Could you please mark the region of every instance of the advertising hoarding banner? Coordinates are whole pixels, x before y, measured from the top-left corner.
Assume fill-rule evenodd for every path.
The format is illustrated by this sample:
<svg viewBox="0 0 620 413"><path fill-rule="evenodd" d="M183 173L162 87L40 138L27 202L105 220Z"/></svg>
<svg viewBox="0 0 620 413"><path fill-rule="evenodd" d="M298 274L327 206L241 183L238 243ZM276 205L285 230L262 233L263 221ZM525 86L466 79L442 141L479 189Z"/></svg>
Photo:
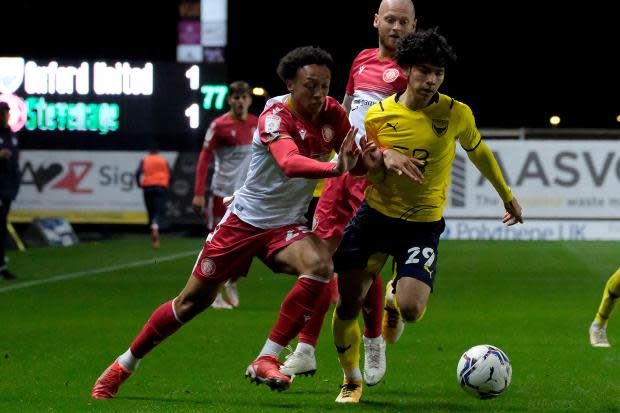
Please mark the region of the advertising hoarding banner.
<svg viewBox="0 0 620 413"><path fill-rule="evenodd" d="M508 184L523 207L525 219L540 218L565 219L620 219L620 142L610 141L527 140L511 141L491 140L487 143L496 156ZM448 198L444 212L444 217L487 218L502 216L503 207L497 193L467 158L466 152L457 144L457 151L451 175L451 184L447 191Z"/></svg>
<svg viewBox="0 0 620 413"><path fill-rule="evenodd" d="M454 219L446 218L446 228L440 239L469 240L522 240L545 241L575 241L608 240L620 240L620 222L616 221L570 220L526 220L525 224L508 227L498 218L494 220L484 219Z"/></svg>
<svg viewBox="0 0 620 413"><path fill-rule="evenodd" d="M28 222L37 217L61 216L72 222L113 223L147 223L147 218L141 188L137 186L135 174L140 161L146 154L145 152L79 151L46 151L28 150L22 152L20 158L20 167L22 175L20 191L11 211L10 220L14 222ZM178 156L177 152L160 152L168 161L171 168L175 165Z"/></svg>

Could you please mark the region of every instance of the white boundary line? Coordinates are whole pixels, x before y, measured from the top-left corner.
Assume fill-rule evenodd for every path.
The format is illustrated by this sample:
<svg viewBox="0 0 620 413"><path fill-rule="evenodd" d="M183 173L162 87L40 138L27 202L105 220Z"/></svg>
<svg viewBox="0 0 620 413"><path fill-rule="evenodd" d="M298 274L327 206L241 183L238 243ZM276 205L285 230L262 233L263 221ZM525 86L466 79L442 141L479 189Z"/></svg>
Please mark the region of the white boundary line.
<svg viewBox="0 0 620 413"><path fill-rule="evenodd" d="M0 287L0 293L11 291L54 282L83 277L104 273L147 265L155 264L161 262L170 261L189 256L196 255L196 251L191 251L164 256L146 260L138 261L91 270L57 275L47 278L34 280Z"/></svg>

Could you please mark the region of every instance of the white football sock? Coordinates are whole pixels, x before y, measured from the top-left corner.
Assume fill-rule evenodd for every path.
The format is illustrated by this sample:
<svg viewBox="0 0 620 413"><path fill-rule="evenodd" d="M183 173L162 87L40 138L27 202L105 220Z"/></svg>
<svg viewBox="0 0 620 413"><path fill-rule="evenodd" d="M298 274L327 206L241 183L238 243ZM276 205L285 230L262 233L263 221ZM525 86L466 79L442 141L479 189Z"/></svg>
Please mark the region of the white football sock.
<svg viewBox="0 0 620 413"><path fill-rule="evenodd" d="M295 352L301 352L309 356L313 357L315 352L315 347L307 343L299 342L296 347Z"/></svg>
<svg viewBox="0 0 620 413"><path fill-rule="evenodd" d="M141 359L138 358L133 355L130 349L127 350L127 351L120 356L119 355L118 361L120 365L129 371L132 372L137 368L139 363Z"/></svg>
<svg viewBox="0 0 620 413"><path fill-rule="evenodd" d="M284 347L274 342L269 339L267 339L264 346L258 356L259 357L266 355L272 355L276 357L278 357L283 349Z"/></svg>

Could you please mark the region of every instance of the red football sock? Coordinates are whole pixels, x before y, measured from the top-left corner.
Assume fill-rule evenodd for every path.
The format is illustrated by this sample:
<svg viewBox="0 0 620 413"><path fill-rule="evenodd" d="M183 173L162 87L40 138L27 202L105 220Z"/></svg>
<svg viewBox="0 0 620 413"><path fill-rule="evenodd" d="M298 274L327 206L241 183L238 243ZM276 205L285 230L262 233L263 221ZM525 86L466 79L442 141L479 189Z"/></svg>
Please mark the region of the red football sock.
<svg viewBox="0 0 620 413"><path fill-rule="evenodd" d="M332 303L332 297L334 288L338 288L335 282L335 278L333 278L324 290L322 294L319 298L316 303L314 315L312 317L304 326L299 335L299 342L305 343L315 347L326 315Z"/></svg>
<svg viewBox="0 0 620 413"><path fill-rule="evenodd" d="M364 332L364 336L370 338L375 338L380 336L382 331L381 329L383 309L383 287L380 275L377 275L366 296L363 305Z"/></svg>
<svg viewBox="0 0 620 413"><path fill-rule="evenodd" d="M157 345L166 338L178 330L183 324L176 319L172 306L172 300L163 304L155 310L150 318L136 338L135 338L130 347L132 354L136 357L141 359Z"/></svg>
<svg viewBox="0 0 620 413"><path fill-rule="evenodd" d="M315 310L320 299L328 285L328 283L313 276L305 276L303 275L298 278L296 283L283 302L276 322L269 335L270 340L285 347L298 334L307 322L314 316Z"/></svg>

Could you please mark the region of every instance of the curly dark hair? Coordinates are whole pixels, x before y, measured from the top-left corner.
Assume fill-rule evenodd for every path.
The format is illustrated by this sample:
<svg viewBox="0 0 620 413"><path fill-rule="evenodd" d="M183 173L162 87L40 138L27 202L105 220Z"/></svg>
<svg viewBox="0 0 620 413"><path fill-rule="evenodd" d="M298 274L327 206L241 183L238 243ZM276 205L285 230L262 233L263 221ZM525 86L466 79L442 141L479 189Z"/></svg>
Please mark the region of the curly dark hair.
<svg viewBox="0 0 620 413"><path fill-rule="evenodd" d="M394 57L397 64L402 67L411 67L416 64L428 64L439 67L446 67L448 64L456 62L456 55L446 39L439 32L437 27L431 29L415 31L407 35L399 40Z"/></svg>
<svg viewBox="0 0 620 413"><path fill-rule="evenodd" d="M298 69L304 66L312 64L323 65L327 66L331 71L333 67L333 60L330 54L324 50L318 47L308 46L304 46L292 50L280 59L277 69L278 76L284 81L289 80L294 78Z"/></svg>

